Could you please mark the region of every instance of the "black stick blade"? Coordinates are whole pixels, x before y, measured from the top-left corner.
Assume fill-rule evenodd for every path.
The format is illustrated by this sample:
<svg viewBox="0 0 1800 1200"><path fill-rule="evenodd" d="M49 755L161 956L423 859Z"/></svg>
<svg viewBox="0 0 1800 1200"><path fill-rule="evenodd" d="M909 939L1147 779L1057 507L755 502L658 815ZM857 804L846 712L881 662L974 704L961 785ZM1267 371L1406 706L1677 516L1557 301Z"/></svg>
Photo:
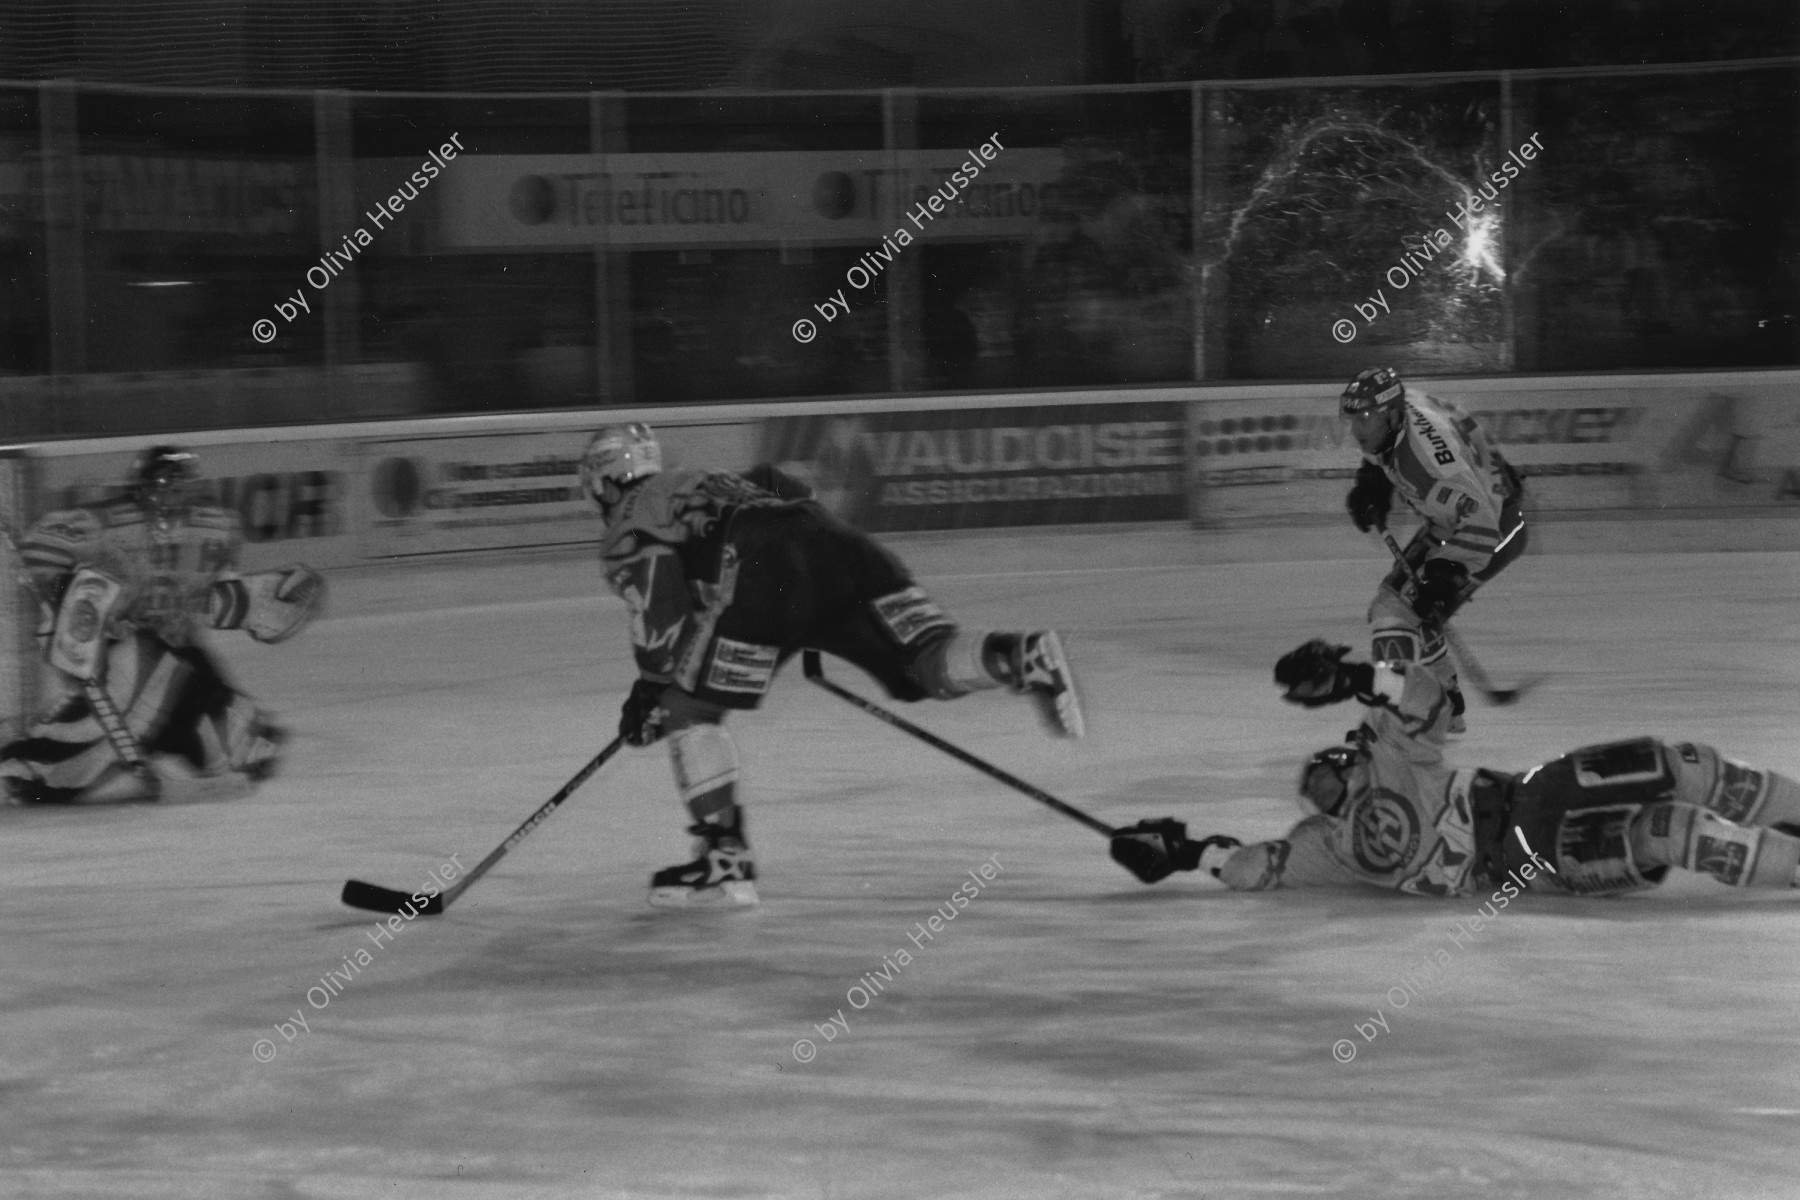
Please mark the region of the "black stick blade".
<svg viewBox="0 0 1800 1200"><path fill-rule="evenodd" d="M369 911L400 915L403 908L415 907L411 894L397 891L353 879L347 881L342 891L341 902L348 906ZM425 898L416 908L418 915L440 915L444 910L442 894L438 893Z"/></svg>
<svg viewBox="0 0 1800 1200"><path fill-rule="evenodd" d="M1484 692L1484 698L1495 706L1507 706L1515 703L1545 680L1546 676L1535 676L1520 682L1516 687L1508 689L1490 689Z"/></svg>

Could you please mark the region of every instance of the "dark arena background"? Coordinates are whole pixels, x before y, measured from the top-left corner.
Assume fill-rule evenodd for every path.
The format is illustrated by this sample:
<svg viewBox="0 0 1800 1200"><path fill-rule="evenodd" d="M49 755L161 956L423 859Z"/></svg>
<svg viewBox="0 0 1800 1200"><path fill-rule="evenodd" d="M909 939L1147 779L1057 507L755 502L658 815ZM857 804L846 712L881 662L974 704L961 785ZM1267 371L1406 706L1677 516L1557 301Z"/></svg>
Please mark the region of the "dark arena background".
<svg viewBox="0 0 1800 1200"><path fill-rule="evenodd" d="M50 512L120 497L145 447L174 444L198 457L193 495L240 520L243 573L310 564L331 589L320 618L282 646L211 633L217 659L288 731L277 772L251 787L159 761L160 802L0 807L0 1196L124 1200L911 1198L1245 1200L1284 1197L1778 1198L1800 1196L1800 911L1790 890L1727 888L1698 865L1630 896L1417 897L1371 887L1232 892L1203 870L1144 886L1035 789L1112 827L1170 815L1196 837L1283 838L1301 765L1362 713L1284 705L1270 675L1280 655L1314 636L1369 654L1368 603L1392 559L1344 510L1361 458L1337 397L1374 365L1467 413L1522 477L1530 548L1457 616L1469 730L1447 743L1450 764L1520 773L1576 747L1642 735L1707 744L1760 769L1800 777L1800 11L1775 0L364 0L0 0L0 521L14 540ZM1084 694L1087 738L1052 740L1007 692L904 706L849 663L826 658L826 676L1025 783L1010 787L783 668L761 708L732 716L761 904L732 912L647 907L649 874L687 853L686 814L661 745L619 752L523 839L507 838L612 738L634 680L633 617L597 565L603 524L577 473L594 430L648 422L671 469L774 463L896 554L965 629L1060 629ZM9 549L0 599L0 720L15 739L60 703L50 614ZM443 913L389 922L339 903L346 879L439 889L507 842L506 856Z"/></svg>

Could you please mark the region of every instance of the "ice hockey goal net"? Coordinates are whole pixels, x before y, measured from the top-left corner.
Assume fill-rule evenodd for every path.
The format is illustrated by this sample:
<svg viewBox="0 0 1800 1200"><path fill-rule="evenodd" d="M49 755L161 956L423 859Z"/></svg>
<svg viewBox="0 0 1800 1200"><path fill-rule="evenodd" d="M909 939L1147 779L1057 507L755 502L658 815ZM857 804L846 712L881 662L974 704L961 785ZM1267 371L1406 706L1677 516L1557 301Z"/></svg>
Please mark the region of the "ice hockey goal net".
<svg viewBox="0 0 1800 1200"><path fill-rule="evenodd" d="M39 706L42 665L36 636L41 610L13 543L34 519L36 465L28 450L18 447L0 447L0 528L7 535L0 545L0 738L16 738L35 715Z"/></svg>

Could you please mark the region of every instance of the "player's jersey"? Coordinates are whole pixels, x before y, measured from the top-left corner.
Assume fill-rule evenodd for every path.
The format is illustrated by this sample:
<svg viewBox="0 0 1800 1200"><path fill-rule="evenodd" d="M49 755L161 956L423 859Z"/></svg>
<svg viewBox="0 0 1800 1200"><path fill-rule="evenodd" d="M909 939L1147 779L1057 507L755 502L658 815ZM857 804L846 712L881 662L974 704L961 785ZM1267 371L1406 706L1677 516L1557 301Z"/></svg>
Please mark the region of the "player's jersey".
<svg viewBox="0 0 1800 1200"><path fill-rule="evenodd" d="M54 592L61 578L85 566L98 570L123 585L118 621L153 633L172 645L188 645L199 622L207 612L211 583L233 570L242 536L236 515L214 506L195 506L165 525L127 498L108 502L52 512L39 519L20 544L21 557L42 591Z"/></svg>
<svg viewBox="0 0 1800 1200"><path fill-rule="evenodd" d="M666 681L676 677L682 656L701 628L703 615L723 606L719 588L731 584L720 575L726 564L726 541L731 515L741 507L786 506L798 502L785 500L732 473L687 469L657 473L631 486L613 512L601 545L602 568L609 583L630 609L632 642L639 671L647 678Z"/></svg>
<svg viewBox="0 0 1800 1200"><path fill-rule="evenodd" d="M1316 815L1299 822L1283 839L1247 845L1235 850L1218 874L1234 890L1364 884L1424 895L1472 894L1477 863L1474 812L1468 795L1476 771L1449 769L1441 756L1451 711L1443 686L1428 668L1405 669L1397 703L1386 697L1368 709L1362 731L1366 763L1352 771L1352 790L1336 816Z"/></svg>
<svg viewBox="0 0 1800 1200"><path fill-rule="evenodd" d="M1451 404L1408 388L1398 408L1402 429L1392 446L1377 456L1365 456L1385 472L1401 497L1424 518L1431 535L1441 544L1431 555L1460 563L1473 574L1485 568L1503 540L1511 536L1519 522L1517 511L1518 489L1515 476L1475 422Z"/></svg>

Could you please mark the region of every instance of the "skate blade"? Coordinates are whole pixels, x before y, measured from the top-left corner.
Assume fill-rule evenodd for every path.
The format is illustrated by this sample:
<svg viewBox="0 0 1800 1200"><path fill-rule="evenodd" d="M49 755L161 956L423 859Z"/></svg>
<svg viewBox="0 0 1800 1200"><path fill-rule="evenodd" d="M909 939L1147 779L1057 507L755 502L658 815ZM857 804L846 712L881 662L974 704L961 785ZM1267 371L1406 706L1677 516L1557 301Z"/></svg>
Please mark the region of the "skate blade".
<svg viewBox="0 0 1800 1200"><path fill-rule="evenodd" d="M652 907L686 909L750 907L760 903L753 883L748 881L731 881L701 888L678 886L653 887L649 894L649 903Z"/></svg>
<svg viewBox="0 0 1800 1200"><path fill-rule="evenodd" d="M1067 688L1053 695L1038 692L1035 696L1041 716L1046 727L1052 734L1071 739L1082 739L1086 732L1085 716L1077 682L1060 637L1054 630L1045 633L1045 641L1051 648L1051 655Z"/></svg>

